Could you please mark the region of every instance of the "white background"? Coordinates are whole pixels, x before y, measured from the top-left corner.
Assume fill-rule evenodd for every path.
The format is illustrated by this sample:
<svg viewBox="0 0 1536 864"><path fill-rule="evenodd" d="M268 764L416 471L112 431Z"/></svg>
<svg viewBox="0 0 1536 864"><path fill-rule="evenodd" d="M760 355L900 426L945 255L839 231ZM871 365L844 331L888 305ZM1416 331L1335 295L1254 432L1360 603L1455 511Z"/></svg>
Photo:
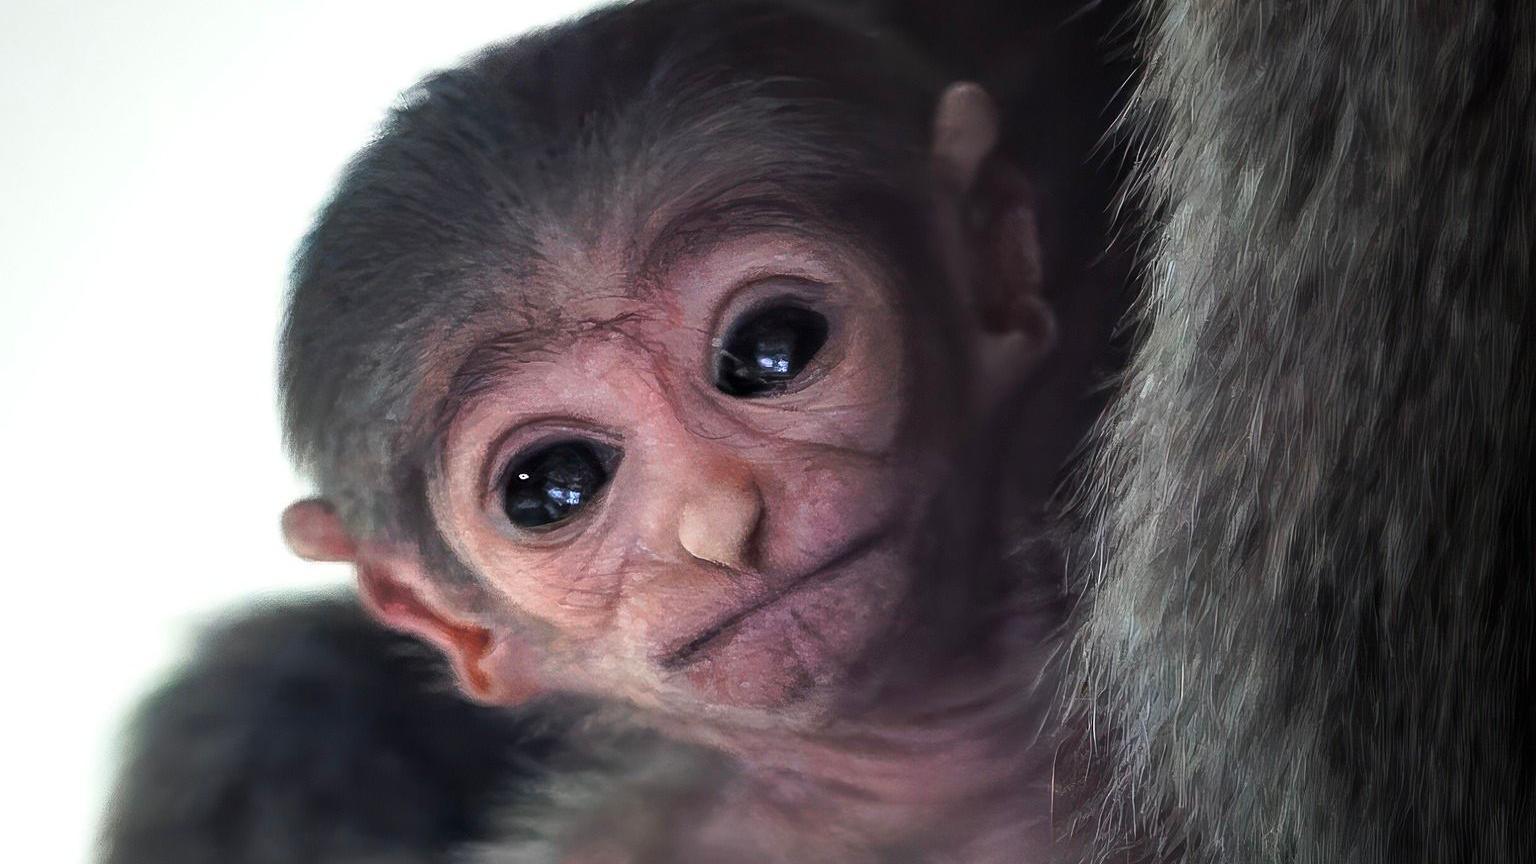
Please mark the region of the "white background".
<svg viewBox="0 0 1536 864"><path fill-rule="evenodd" d="M587 0L412 3L149 0L41 3L0 0L0 454L0 627L5 663L0 695L0 862L86 862L110 781L123 713L178 657L197 622L236 600L335 584L348 575L334 566L304 565L289 558L276 531L280 509L305 489L282 455L273 388L274 347L290 254L344 162L372 133L397 94L429 70L450 64L486 43L571 14Z"/></svg>

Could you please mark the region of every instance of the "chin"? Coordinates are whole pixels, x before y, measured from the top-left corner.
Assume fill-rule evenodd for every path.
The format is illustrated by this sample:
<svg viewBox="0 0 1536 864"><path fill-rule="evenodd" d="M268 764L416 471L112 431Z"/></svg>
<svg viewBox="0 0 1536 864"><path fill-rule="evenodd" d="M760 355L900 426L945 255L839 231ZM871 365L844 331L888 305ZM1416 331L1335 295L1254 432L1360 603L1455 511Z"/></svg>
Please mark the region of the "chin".
<svg viewBox="0 0 1536 864"><path fill-rule="evenodd" d="M890 633L907 586L906 576L884 560L869 560L823 581L805 585L743 618L693 651L686 662L664 672L665 687L674 694L686 712L732 723L818 726L834 718L845 694Z"/></svg>

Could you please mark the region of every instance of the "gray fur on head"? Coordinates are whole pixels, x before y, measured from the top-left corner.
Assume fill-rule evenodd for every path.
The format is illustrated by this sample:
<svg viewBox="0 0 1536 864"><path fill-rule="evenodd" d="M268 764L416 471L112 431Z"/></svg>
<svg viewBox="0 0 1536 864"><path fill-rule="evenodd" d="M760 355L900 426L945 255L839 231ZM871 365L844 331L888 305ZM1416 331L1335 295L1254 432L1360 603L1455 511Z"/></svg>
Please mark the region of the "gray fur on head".
<svg viewBox="0 0 1536 864"><path fill-rule="evenodd" d="M1519 861L1536 859L1535 544L1536 330L1536 4L1525 2L1413 3L1400 0L1222 3L1170 0L1151 5L1145 36L1149 64L1134 118L1146 127L1143 190L1156 216L1139 347L1112 419L1090 503L1097 514L1080 647L1090 682L1088 700L1112 730L1113 802L1166 829L1193 862Z"/></svg>
<svg viewBox="0 0 1536 864"><path fill-rule="evenodd" d="M282 342L281 390L289 450L355 534L421 542L435 569L462 576L431 523L424 492L436 465L440 388L422 386L427 368L448 363L443 346L468 328L495 320L500 335L556 336L569 287L544 278L550 237L629 244L643 222L676 209L716 207L773 189L822 222L856 222L861 233L887 232L878 245L904 257L916 246L914 220L927 191L912 180L926 163L929 114L941 82L908 50L791 3L766 1L656 0L616 6L491 48L465 65L434 75L414 89L348 169L298 253Z"/></svg>

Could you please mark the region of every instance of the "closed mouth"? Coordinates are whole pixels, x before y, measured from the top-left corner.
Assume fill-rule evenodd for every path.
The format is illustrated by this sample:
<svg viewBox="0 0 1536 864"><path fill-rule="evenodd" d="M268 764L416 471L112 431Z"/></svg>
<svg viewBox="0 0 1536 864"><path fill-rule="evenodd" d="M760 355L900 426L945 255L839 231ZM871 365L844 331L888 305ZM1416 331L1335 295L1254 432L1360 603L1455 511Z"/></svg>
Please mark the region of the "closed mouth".
<svg viewBox="0 0 1536 864"><path fill-rule="evenodd" d="M808 585L830 581L840 575L837 571L874 548L887 533L883 529L867 534L815 569L715 622L699 634L681 645L661 654L657 664L665 671L675 671L696 662L714 646L725 642L737 631L742 623Z"/></svg>

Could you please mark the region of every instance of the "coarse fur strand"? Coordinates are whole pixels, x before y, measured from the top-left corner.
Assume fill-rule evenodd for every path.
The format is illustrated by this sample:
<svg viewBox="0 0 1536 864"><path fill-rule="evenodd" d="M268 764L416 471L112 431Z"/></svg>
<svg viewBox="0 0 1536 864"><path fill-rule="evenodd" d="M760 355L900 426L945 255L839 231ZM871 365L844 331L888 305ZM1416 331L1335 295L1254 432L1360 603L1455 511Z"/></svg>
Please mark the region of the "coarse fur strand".
<svg viewBox="0 0 1536 864"><path fill-rule="evenodd" d="M1161 0L1145 10L1146 75L1130 119L1145 132L1139 191L1155 216L1136 351L1086 497L1098 520L1085 539L1088 572L1078 654L1088 681L1083 710L1102 731L1114 777L1105 813L1132 813L1187 861L1270 862L1526 861L1536 859L1536 717L1531 708L1536 620L1533 518L1536 360L1531 283L1536 270L1536 4L1516 0L1457 3L1337 0L1298 3ZM1121 827L1103 826L1106 858Z"/></svg>

